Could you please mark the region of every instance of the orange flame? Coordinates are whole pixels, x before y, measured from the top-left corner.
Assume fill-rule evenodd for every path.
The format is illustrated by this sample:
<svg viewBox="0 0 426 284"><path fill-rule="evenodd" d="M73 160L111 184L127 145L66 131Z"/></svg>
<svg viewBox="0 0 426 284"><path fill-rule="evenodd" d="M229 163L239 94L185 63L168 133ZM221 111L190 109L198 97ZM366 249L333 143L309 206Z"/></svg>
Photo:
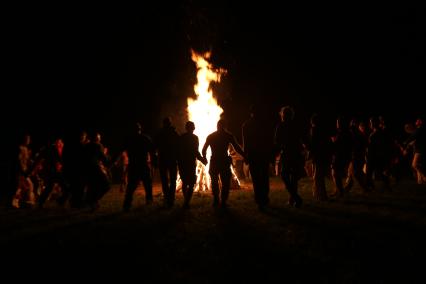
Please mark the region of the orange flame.
<svg viewBox="0 0 426 284"><path fill-rule="evenodd" d="M188 107L187 107L189 119L195 123L196 128L194 134L198 136L200 142L199 147L200 153L208 135L215 131L217 123L223 110L217 103L217 101L213 96L213 92L210 86L211 82L220 82L221 76L227 72L223 69L214 69L212 65L207 61L211 55L210 51L204 54L197 54L192 49L192 59L197 67L197 83L194 88L196 99L189 98L187 99ZM205 168L203 164L198 161L197 172L197 181L194 191L209 189L210 183L208 172L208 164ZM207 159L210 159L211 155L210 149L207 150Z"/></svg>

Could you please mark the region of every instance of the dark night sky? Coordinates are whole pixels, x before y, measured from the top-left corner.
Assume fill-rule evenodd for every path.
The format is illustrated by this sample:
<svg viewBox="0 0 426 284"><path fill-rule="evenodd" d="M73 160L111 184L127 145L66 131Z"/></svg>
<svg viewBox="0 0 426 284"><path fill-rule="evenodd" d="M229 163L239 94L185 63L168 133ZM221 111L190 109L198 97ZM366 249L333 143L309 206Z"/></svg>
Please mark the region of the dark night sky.
<svg viewBox="0 0 426 284"><path fill-rule="evenodd" d="M154 130L163 116L173 112L177 118L182 117L185 99L191 93L195 78L195 68L190 58L190 48L213 51L213 64L228 69L228 74L216 91L223 106L232 115L234 128L246 117L248 107L251 103L261 101L275 113L282 104L294 104L300 116L308 116L314 111L322 111L332 115L339 113L366 115L382 113L396 120L403 120L423 111L418 100L425 93L425 16L422 7L403 4L392 6L311 5L288 6L282 3L268 4L242 4L212 1L202 4L195 1L177 1L133 8L127 13L113 7L90 9L83 7L15 7L10 9L4 24L3 45L7 46L4 56L6 63L5 90L3 94L2 119L6 129L15 135L25 128L43 137L83 128L98 128L108 136L118 137L136 119L145 120L148 129ZM110 138L109 143L119 143Z"/></svg>

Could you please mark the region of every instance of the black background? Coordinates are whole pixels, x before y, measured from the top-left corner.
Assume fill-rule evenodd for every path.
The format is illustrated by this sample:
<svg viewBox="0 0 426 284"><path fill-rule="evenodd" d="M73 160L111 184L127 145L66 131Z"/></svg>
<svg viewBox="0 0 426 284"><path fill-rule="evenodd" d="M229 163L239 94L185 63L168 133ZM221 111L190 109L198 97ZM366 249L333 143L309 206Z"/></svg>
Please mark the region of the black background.
<svg viewBox="0 0 426 284"><path fill-rule="evenodd" d="M28 130L34 137L34 143L44 144L57 135L72 136L82 129L102 131L105 142L115 147L121 143L120 139L136 120L142 120L148 132L155 132L164 116L172 115L180 131L184 120L186 98L192 95L195 81L195 66L190 57L191 48L199 52L212 50L212 64L229 70L220 85L214 86L215 94L228 115L231 129L237 133L252 103L260 103L266 106L274 116L282 105L292 104L303 124L313 112L323 112L333 119L337 114L356 115L364 119L373 114L381 114L394 124L403 123L424 112L420 100L425 92L425 21L423 7L406 4L369 5L331 4L290 5L276 2L240 3L225 1L177 1L149 3L136 7L36 6L4 7L3 37L5 72L1 122L6 134L2 140L15 139Z"/></svg>

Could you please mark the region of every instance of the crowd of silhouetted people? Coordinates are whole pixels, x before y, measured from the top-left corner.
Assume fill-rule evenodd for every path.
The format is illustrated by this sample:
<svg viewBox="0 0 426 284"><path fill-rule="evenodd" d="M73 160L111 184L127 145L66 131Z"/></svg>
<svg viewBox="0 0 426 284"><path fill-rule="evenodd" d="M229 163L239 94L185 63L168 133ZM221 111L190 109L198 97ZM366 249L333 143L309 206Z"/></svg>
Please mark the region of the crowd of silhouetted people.
<svg viewBox="0 0 426 284"><path fill-rule="evenodd" d="M35 151L31 146L31 135L25 135L19 145L15 172L16 186L12 199L8 203L15 208L28 207L44 208L46 202L54 200L60 207L68 204L72 208L86 208L97 210L103 197L111 189L112 179L111 169L115 167L119 173L120 185L119 189L123 194L123 211L131 210L135 191L142 182L146 205L153 202L153 171L157 168L161 180L162 200L166 209L174 206L178 187L182 191L184 208L189 208L195 187L202 181L209 183L214 207L227 208L236 157L243 161L253 186L255 202L261 211L268 207L269 199L271 168L280 176L289 196L288 205L298 208L302 207L303 201L299 194L298 183L302 177L312 178L312 193L315 200L324 202L331 197L340 198L350 191L356 182L364 193L374 191L380 183L381 190L392 191L392 185L404 177L414 177L418 184L426 184L425 169L425 134L423 118L419 117L416 121L405 124L405 138L395 139L382 117L371 117L367 123L353 118L338 117L332 136L328 130L324 118L318 114L311 115L309 131L305 134L295 122L295 111L291 106L280 108L280 122L274 127L257 105L253 106L248 119L241 125L242 135L241 145L227 127L227 120L222 117L217 123L217 130L208 136L200 152L199 139L194 133L196 127L204 127L191 121L186 121L184 133L179 134L169 117L164 119L161 129L152 137L146 133L140 123L136 124L132 136L128 137L116 157L111 157L108 148L103 145L100 132L89 133L82 131L78 142L64 142L63 137L57 137L52 144ZM331 178L333 189L326 187L326 178ZM208 166L208 173L200 170L200 166ZM207 151L210 147L212 157L208 160Z"/></svg>

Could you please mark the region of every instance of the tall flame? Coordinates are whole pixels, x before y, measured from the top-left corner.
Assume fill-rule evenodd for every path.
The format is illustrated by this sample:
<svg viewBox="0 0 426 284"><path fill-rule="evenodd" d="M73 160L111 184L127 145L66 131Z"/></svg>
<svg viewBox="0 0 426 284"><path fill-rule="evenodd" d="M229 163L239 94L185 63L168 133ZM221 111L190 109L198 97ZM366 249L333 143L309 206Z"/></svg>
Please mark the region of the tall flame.
<svg viewBox="0 0 426 284"><path fill-rule="evenodd" d="M217 103L217 101L213 96L213 92L210 86L211 82L220 82L221 75L226 73L226 70L222 69L214 69L212 65L207 61L211 55L210 51L204 54L197 54L192 49L192 59L197 67L197 83L194 87L196 98L197 99L187 98L188 107L187 107L189 119L195 123L196 128L194 134L198 136L199 140L199 148L200 152L205 143L207 136L216 130L217 123L223 110ZM205 168L201 163L198 163L197 172L197 181L195 190L207 190L209 185L210 185L208 173L208 164ZM210 159L211 153L209 148L207 154L207 159Z"/></svg>

